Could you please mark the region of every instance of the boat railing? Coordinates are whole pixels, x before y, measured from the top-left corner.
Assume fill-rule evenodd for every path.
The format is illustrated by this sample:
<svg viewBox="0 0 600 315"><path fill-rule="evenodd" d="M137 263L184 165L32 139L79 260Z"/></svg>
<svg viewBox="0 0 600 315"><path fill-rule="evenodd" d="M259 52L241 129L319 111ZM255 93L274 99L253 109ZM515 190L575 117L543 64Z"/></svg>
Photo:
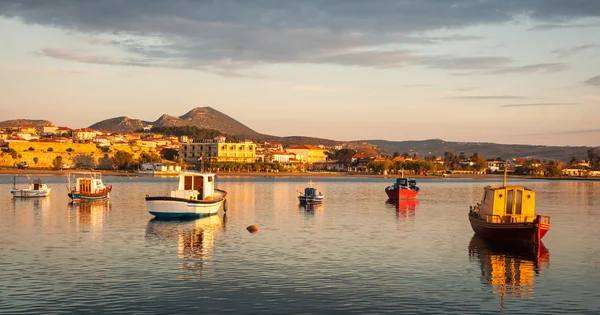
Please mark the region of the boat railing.
<svg viewBox="0 0 600 315"><path fill-rule="evenodd" d="M535 217L516 215L507 215L503 216L499 215L493 215L481 214L480 213L479 218L486 222L491 223L523 223L534 222ZM549 216L548 218L548 223L549 221Z"/></svg>
<svg viewBox="0 0 600 315"><path fill-rule="evenodd" d="M550 225L550 216L538 215L538 223L541 224L545 224Z"/></svg>

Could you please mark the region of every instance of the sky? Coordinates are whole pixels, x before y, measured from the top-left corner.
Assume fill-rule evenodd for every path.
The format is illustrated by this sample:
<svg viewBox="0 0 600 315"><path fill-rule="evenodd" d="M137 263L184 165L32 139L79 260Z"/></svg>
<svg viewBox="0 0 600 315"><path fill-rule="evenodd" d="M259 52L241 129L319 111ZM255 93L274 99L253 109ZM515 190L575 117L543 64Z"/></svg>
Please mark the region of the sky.
<svg viewBox="0 0 600 315"><path fill-rule="evenodd" d="M381 139L392 141L438 139L449 141L580 146L600 146L600 1L594 0L459 0L301 0L205 0L89 0L1 0L0 5L0 119L48 119L58 126L85 127L105 119L121 116L152 121L164 114L180 116L197 107L210 106L261 133L279 136L310 136L343 141Z"/></svg>

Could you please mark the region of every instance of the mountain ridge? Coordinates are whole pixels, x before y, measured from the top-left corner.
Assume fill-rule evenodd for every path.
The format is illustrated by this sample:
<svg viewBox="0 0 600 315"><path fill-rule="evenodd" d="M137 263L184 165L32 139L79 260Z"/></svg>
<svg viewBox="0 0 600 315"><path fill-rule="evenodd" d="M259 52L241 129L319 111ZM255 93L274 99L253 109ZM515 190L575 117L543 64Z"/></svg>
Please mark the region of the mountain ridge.
<svg viewBox="0 0 600 315"><path fill-rule="evenodd" d="M340 144L356 149L375 146L376 151L391 155L393 152L415 154L419 157L424 157L431 154L438 156L443 156L445 152L452 152L457 155L464 151L467 156L477 153L487 158L493 158L500 157L504 159L518 157L529 157L541 159L555 159L567 161L573 156L580 158L585 158L591 146L555 146L537 145L505 144L486 142L456 142L437 139L394 141L378 139L347 141L340 141L322 138L299 136L287 136L283 137L258 133L237 120L210 107L197 107L180 116L172 116L164 113L156 121L148 121L122 116L115 117L103 120L89 126L89 128L118 133L127 133L139 130L148 125L165 127L172 126L194 126L199 128L214 129L230 136L243 137L255 141L281 142L285 144L306 144L332 146ZM45 120L14 119L0 122L0 127L36 126L53 126L52 122ZM600 146L595 148L600 150Z"/></svg>

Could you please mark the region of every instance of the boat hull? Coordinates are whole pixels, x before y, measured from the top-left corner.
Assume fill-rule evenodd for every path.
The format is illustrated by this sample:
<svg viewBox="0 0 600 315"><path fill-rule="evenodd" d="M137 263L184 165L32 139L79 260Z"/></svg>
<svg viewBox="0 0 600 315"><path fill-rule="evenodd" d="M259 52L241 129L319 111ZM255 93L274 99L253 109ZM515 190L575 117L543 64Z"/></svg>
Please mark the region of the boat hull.
<svg viewBox="0 0 600 315"><path fill-rule="evenodd" d="M51 190L51 189L40 190L24 189L11 189L11 194L15 197L27 198L40 197L45 197L49 195Z"/></svg>
<svg viewBox="0 0 600 315"><path fill-rule="evenodd" d="M176 218L195 217L208 216L216 214L226 200L224 198L207 201L203 200L191 200L182 198L161 196L162 197L146 197L146 202L148 210L154 216L161 218Z"/></svg>
<svg viewBox="0 0 600 315"><path fill-rule="evenodd" d="M109 193L99 194L84 194L72 192L71 192L67 195L73 200L97 200L108 199L110 194Z"/></svg>
<svg viewBox="0 0 600 315"><path fill-rule="evenodd" d="M393 200L408 199L414 199L418 196L418 191L410 189L400 188L396 188L394 189L386 189L386 193L389 199Z"/></svg>
<svg viewBox="0 0 600 315"><path fill-rule="evenodd" d="M545 224L538 224L537 222L523 223L493 223L482 220L469 215L469 221L476 236L489 240L513 242L536 243L540 242L548 231L550 226Z"/></svg>
<svg viewBox="0 0 600 315"><path fill-rule="evenodd" d="M324 198L324 196L316 196L312 197L302 196L298 196L298 197L300 204L307 204L322 203Z"/></svg>

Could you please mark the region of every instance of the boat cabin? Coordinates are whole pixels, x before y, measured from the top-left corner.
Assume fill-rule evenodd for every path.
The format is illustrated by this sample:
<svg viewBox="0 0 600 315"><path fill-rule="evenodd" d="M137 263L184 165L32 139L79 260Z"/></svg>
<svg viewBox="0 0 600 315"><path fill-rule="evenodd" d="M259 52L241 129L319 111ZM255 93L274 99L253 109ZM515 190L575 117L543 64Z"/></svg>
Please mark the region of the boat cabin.
<svg viewBox="0 0 600 315"><path fill-rule="evenodd" d="M487 222L498 223L525 223L532 222L536 219L535 210L535 192L522 186L488 186L484 188L482 200L478 207L479 211L479 216Z"/></svg>
<svg viewBox="0 0 600 315"><path fill-rule="evenodd" d="M171 192L171 197L190 199L195 200L204 200L214 198L214 174L186 173L182 173L180 176L179 185L177 190Z"/></svg>
<svg viewBox="0 0 600 315"><path fill-rule="evenodd" d="M97 193L104 188L104 186L101 179L85 177L81 177L83 178L77 178L76 181L76 191L79 193L87 193L92 194Z"/></svg>
<svg viewBox="0 0 600 315"><path fill-rule="evenodd" d="M319 194L316 189L317 188L308 187L306 189L305 187L304 194L305 196L310 197L319 195Z"/></svg>
<svg viewBox="0 0 600 315"><path fill-rule="evenodd" d="M406 178L397 178L396 181L396 186L399 187L408 187L408 179Z"/></svg>

